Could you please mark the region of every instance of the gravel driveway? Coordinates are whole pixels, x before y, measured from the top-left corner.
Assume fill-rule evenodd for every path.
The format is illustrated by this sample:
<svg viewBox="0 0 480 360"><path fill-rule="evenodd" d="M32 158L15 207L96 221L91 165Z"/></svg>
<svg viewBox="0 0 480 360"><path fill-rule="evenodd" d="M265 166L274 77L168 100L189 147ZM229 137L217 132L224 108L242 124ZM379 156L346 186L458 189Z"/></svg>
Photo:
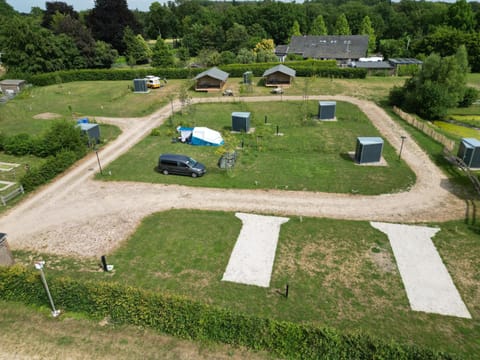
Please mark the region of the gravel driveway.
<svg viewBox="0 0 480 360"><path fill-rule="evenodd" d="M108 253L131 235L144 217L155 212L176 208L191 208L207 210L220 210L294 216L304 216L391 222L413 222L442 221L461 218L465 211L465 203L450 192L451 186L447 178L410 138L404 145L402 157L417 175L417 182L408 192L371 196L294 191L193 188L182 186L125 182L105 182L92 180L93 174L98 168L96 154L91 154L54 182L41 188L0 218L0 230L8 234L9 244L14 249L28 249L51 253L90 257ZM95 118L99 121L118 125L124 131L117 139L99 152L104 166L127 151L149 133L151 129L160 125L171 113L170 103L153 114L143 118L127 119ZM398 150L404 131L382 109L372 102L346 96L310 96L309 100L334 100L351 102L361 109L389 142ZM239 101L235 97L193 99L193 103ZM278 97L241 98L241 101L280 101ZM302 100L302 96L283 96L282 101ZM177 111L181 104L174 102L174 107Z"/></svg>

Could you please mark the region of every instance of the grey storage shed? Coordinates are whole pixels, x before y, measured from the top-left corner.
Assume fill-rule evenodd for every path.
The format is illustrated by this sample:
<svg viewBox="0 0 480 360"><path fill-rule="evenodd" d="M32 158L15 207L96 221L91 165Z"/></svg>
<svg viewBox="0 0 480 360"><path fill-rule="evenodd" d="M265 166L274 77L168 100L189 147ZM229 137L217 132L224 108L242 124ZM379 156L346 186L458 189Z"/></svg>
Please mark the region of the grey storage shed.
<svg viewBox="0 0 480 360"><path fill-rule="evenodd" d="M318 114L318 119L321 120L328 120L335 119L336 109L336 101L319 101Z"/></svg>
<svg viewBox="0 0 480 360"><path fill-rule="evenodd" d="M378 137L358 137L357 140L355 155L355 161L360 164L366 163L370 163L379 162L381 159L383 147L384 142L382 138Z"/></svg>
<svg viewBox="0 0 480 360"><path fill-rule="evenodd" d="M148 93L149 91L147 84L147 80L145 79L134 79L133 82L134 92L137 93Z"/></svg>
<svg viewBox="0 0 480 360"><path fill-rule="evenodd" d="M97 143L97 145L100 141L100 129L98 124L88 123L79 123L77 126L87 135L89 144Z"/></svg>
<svg viewBox="0 0 480 360"><path fill-rule="evenodd" d="M238 131L249 132L250 128L250 121L251 113L249 112L232 112L232 130L234 131Z"/></svg>
<svg viewBox="0 0 480 360"><path fill-rule="evenodd" d="M457 156L463 160L468 167L475 168L480 168L480 141L474 138L463 138L460 144Z"/></svg>

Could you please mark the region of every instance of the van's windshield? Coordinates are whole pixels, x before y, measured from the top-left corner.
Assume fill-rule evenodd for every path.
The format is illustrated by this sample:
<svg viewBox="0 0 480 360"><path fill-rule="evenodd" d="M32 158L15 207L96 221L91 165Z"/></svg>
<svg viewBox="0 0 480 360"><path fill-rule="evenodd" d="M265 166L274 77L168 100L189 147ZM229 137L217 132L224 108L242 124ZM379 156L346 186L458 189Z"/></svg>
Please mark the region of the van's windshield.
<svg viewBox="0 0 480 360"><path fill-rule="evenodd" d="M194 167L197 163L197 161L191 158L188 158L188 160L186 160L186 164L191 167Z"/></svg>

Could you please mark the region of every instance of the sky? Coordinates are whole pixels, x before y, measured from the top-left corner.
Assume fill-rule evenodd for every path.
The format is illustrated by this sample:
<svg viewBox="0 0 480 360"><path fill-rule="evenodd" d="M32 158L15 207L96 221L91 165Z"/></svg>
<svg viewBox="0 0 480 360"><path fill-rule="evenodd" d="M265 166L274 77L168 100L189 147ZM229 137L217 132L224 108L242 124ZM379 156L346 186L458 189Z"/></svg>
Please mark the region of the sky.
<svg viewBox="0 0 480 360"><path fill-rule="evenodd" d="M45 9L45 4L46 0L5 0L9 4L17 11L25 13L30 13L31 7L40 7L41 9ZM56 1L61 1L73 6L76 11L91 9L94 7L94 0L58 0ZM151 3L156 0L128 0L127 1L129 8L133 10L136 9L143 11L148 11ZM168 0L157 0L159 3L163 3ZM445 2L453 2L456 0L442 0ZM302 0L295 1L298 3L302 2ZM282 0L287 2L290 0ZM49 0L54 2L55 0Z"/></svg>
<svg viewBox="0 0 480 360"><path fill-rule="evenodd" d="M30 13L31 7L39 7L44 10L46 1L61 1L73 6L76 11L91 9L94 7L94 0L5 0L9 4L17 11L25 13ZM155 0L127 0L130 9L137 9L143 11L148 11L151 3L155 1ZM160 3L166 2L166 0L156 0Z"/></svg>

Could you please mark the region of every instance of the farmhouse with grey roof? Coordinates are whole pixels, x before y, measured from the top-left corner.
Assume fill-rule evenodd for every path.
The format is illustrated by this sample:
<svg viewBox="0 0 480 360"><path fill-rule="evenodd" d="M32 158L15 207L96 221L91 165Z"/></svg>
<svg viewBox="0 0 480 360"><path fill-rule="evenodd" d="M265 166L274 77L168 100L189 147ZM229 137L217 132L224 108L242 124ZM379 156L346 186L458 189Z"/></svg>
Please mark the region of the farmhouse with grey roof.
<svg viewBox="0 0 480 360"><path fill-rule="evenodd" d="M291 41L288 47L287 53L300 55L304 58L309 58L325 60L328 59L334 59L341 64L345 64L353 60L357 60L362 57L366 56L368 48L368 35L305 35L303 36L292 36ZM284 51L284 47L278 50Z"/></svg>
<svg viewBox="0 0 480 360"><path fill-rule="evenodd" d="M224 87L229 76L229 74L221 70L216 67L210 69L203 72L199 74L194 78L195 82L195 91L219 91Z"/></svg>

